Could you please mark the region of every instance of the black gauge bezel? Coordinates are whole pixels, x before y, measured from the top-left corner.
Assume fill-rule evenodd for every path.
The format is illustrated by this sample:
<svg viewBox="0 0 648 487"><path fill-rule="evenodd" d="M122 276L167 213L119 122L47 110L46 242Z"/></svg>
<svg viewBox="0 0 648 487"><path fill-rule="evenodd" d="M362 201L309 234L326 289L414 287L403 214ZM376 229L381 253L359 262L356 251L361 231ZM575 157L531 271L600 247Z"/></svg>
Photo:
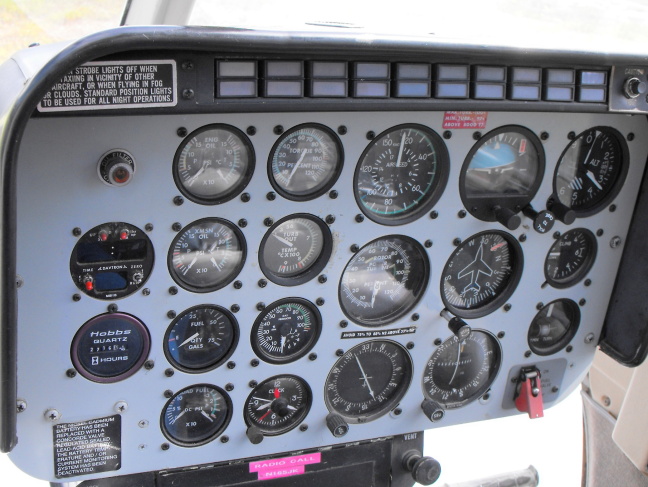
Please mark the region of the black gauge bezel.
<svg viewBox="0 0 648 487"><path fill-rule="evenodd" d="M427 377L429 364L437 353L440 347L444 345L448 342L457 338L454 334L442 342L434 351L425 364L421 383L423 391L425 397L440 404L445 409L454 409L462 407L484 396L490 389L500 372L502 367L503 355L503 350L500 341L489 331L482 329L473 329L469 336L478 333L484 335L494 347L490 348L497 354L497 359L493 368L495 371L474 393L462 400L446 403L438 398L430 396L426 388L425 378Z"/></svg>
<svg viewBox="0 0 648 487"><path fill-rule="evenodd" d="M203 205L216 205L224 203L234 198L246 188L250 181L255 170L256 158L254 148L249 138L239 129L231 125L218 123L203 126L195 130L185 137L177 149L173 159L172 170L174 181L179 191L187 198L195 203ZM217 197L208 198L196 195L192 193L184 187L179 172L178 166L180 156L186 145L195 137L204 132L218 129L227 131L232 133L240 139L248 155L248 166L241 180L227 191Z"/></svg>
<svg viewBox="0 0 648 487"><path fill-rule="evenodd" d="M625 182L629 168L629 151L628 146L624 137L619 131L612 127L606 126L594 126L583 131L572 139L569 142L559 157L554 173L552 183L553 195L551 196L547 206L550 207L552 203L556 203L563 204L558 197L556 184L560 167L564 157L571 146L588 132L594 130L598 130L606 133L615 139L618 144L621 151L620 169L615 180L604 197L590 208L582 209L573 209L569 206L568 208L574 211L576 217L587 217L598 213L614 200L621 190Z"/></svg>
<svg viewBox="0 0 648 487"><path fill-rule="evenodd" d="M450 168L450 160L447 148L442 138L433 130L429 127L421 124L407 123L390 127L373 138L363 151L356 165L353 181L353 191L357 206L368 218L377 223L388 226L394 226L406 224L416 220L432 208L440 199L447 185ZM361 203L357 188L360 169L368 153L379 141L390 133L405 129L412 129L422 132L428 136L436 153L437 158L436 165L436 172L429 192L425 197L425 202L413 210L407 212L401 217L385 217L370 211Z"/></svg>
<svg viewBox="0 0 648 487"><path fill-rule="evenodd" d="M293 127L285 131L277 140L273 145L268 157L267 170L269 180L272 186L279 195L289 200L296 201L308 201L316 198L328 192L336 183L342 171L344 163L344 151L343 146L337 134L327 126L317 123L304 123ZM332 139L337 151L337 160L333 171L330 175L328 181L323 186L318 189L304 192L290 192L281 187L275 179L272 169L275 153L282 144L296 132L305 129L315 129L323 132Z"/></svg>
<svg viewBox="0 0 648 487"><path fill-rule="evenodd" d="M414 370L413 360L410 354L404 346L396 341L388 340L369 340L354 346L348 350L338 359L330 370L326 378L324 386L324 396L325 404L329 411L341 415L349 424L363 424L377 419L387 414L391 411L396 408L408 391L413 380ZM341 365L348 355L354 355L355 351L369 344L382 344L382 342L396 348L404 359L406 366L406 370L403 375L404 380L399 381L394 394L387 400L378 404L380 408L368 414L350 414L344 410L336 409L329 398L328 392L329 386L332 382L333 371L341 369Z"/></svg>
<svg viewBox="0 0 648 487"><path fill-rule="evenodd" d="M542 182L544 176L546 161L544 149L540 140L536 134L528 128L517 125L506 125L497 128L485 134L472 146L465 159L460 172L459 181L459 191L462 202L466 210L473 216L481 221L492 222L497 221L494 208L498 207L508 209L516 213L531 202L536 194ZM468 197L466 190L466 176L468 168L476 152L487 142L499 134L509 132L517 133L530 141L537 154L537 173L534 181L526 195L487 195L480 197Z"/></svg>
<svg viewBox="0 0 648 487"><path fill-rule="evenodd" d="M253 351L259 358L265 362L273 364L285 364L293 362L303 357L311 351L319 339L322 329L322 317L318 308L312 303L304 298L296 297L289 297L275 301L264 308L259 314L252 325L250 335L250 341ZM297 352L287 356L281 357L276 357L271 355L260 346L257 335L260 326L266 315L279 306L291 303L295 303L304 306L310 311L313 318L313 332L307 343Z"/></svg>
<svg viewBox="0 0 648 487"><path fill-rule="evenodd" d="M524 260L522 248L515 237L508 233L500 230L486 230L472 235L461 242L446 261L441 275L440 290L440 294L444 305L450 312L459 317L468 319L479 318L488 315L500 307L509 299L516 289L520 281L523 272ZM447 273L448 266L460 250L471 241L479 238L484 235L492 235L494 234L499 235L508 243L511 255L511 264L512 270L505 288L493 299L489 302L477 308L467 309L457 308L449 302L444 291L444 287L445 281L444 277Z"/></svg>
<svg viewBox="0 0 648 487"><path fill-rule="evenodd" d="M167 267L172 278L179 286L188 291L198 293L206 293L215 291L221 289L231 283L239 274L244 266L247 256L247 246L245 238L243 234L238 227L228 220L214 217L207 217L192 222L182 228L173 239L170 245L167 256ZM228 278L216 285L208 287L199 287L188 284L178 277L173 266L173 250L178 240L192 227L202 224L204 222L217 223L228 227L235 235L238 240L242 254L240 262L234 269Z"/></svg>
<svg viewBox="0 0 648 487"><path fill-rule="evenodd" d="M325 268L329 261L333 247L333 237L328 225L322 220L314 215L302 213L287 215L273 224L263 237L259 246L258 254L260 269L267 278L274 283L283 286L296 286L308 282L316 276ZM264 249L267 241L270 237L275 229L284 223L294 219L305 219L310 221L318 226L322 234L322 249L319 255L311 266L300 274L288 277L278 274L270 270L265 262L264 255Z"/></svg>
<svg viewBox="0 0 648 487"><path fill-rule="evenodd" d="M233 413L233 408L230 396L221 388L212 384L200 383L185 387L174 394L163 406L160 418L160 425L163 435L170 441L178 446L187 447L195 447L207 444L220 436L227 428L231 421ZM204 387L212 389L221 395L225 401L226 409L226 416L220 428L211 435L204 439L194 442L188 442L180 440L174 437L167 429L165 418L166 411L169 406L177 396L183 393L187 390L199 387Z"/></svg>
<svg viewBox="0 0 648 487"><path fill-rule="evenodd" d="M546 282L553 287L559 289L563 289L568 288L582 281L592 268L595 262L598 250L598 243L594 234L588 229L579 227L570 230L562 234L558 239L554 241L546 255L543 265L543 270ZM586 257L585 261L577 271L567 278L558 280L549 276L547 272L547 260L554 247L569 234L579 232L588 240L592 250Z"/></svg>
<svg viewBox="0 0 648 487"><path fill-rule="evenodd" d="M240 329L237 321L231 312L221 306L210 304L204 304L191 307L179 313L167 328L164 336L163 345L163 350L166 357L170 364L175 368L184 372L193 374L206 372L219 367L233 354L238 344L240 333ZM227 320L229 320L233 335L232 342L226 352L207 366L199 367L191 367L177 361L172 355L169 349L168 344L169 337L172 331L178 323L181 320L188 314L194 311L208 309L212 309L224 315Z"/></svg>
<svg viewBox="0 0 648 487"><path fill-rule="evenodd" d="M248 396L244 404L243 413L244 420L247 426L254 426L260 429L264 436L278 436L289 432L302 423L310 411L312 405L313 397L312 391L308 383L302 378L293 374L280 374L268 378L258 384ZM273 430L267 430L257 422L250 419L247 412L249 404L254 396L264 387L276 379L292 379L302 384L306 398L302 411L298 416L290 418L289 424L279 429Z"/></svg>
<svg viewBox="0 0 648 487"><path fill-rule="evenodd" d="M527 342L531 351L540 356L546 356L554 354L566 347L572 340L576 334L580 325L581 317L580 308L577 303L570 299L566 298L561 298L548 303L537 312L530 324L527 334ZM539 347L531 342L531 329L536 320L543 311L549 306L559 302L564 303L571 313L570 326L566 333L557 341L550 346L546 347Z"/></svg>
<svg viewBox="0 0 648 487"><path fill-rule="evenodd" d="M416 240L408 236L397 234L389 234L372 240L361 247L349 260L341 273L338 285L338 301L340 308L346 317L359 325L369 327L379 327L388 325L397 321L410 312L416 307L424 295L429 283L431 272L431 266L427 253L421 244ZM410 290L414 296L412 302L390 314L385 317L378 319L366 319L350 313L347 309L342 300L343 288L343 281L347 270L351 264L361 252L377 242L384 240L394 240L396 239L408 242L419 254L420 258L417 262L422 264L422 269L413 264L412 267L412 272L422 273L422 280L417 290Z"/></svg>

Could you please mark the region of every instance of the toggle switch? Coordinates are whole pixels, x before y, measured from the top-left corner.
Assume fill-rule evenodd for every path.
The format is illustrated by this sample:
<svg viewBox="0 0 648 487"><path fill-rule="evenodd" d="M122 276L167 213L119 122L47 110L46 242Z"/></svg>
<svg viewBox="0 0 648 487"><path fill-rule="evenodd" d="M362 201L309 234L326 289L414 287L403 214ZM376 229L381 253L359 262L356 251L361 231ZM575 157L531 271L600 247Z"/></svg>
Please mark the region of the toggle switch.
<svg viewBox="0 0 648 487"><path fill-rule="evenodd" d="M542 418L544 409L540 373L538 369L534 367L523 368L518 379L518 385L516 389L515 404L517 409L522 412L527 412L531 419Z"/></svg>

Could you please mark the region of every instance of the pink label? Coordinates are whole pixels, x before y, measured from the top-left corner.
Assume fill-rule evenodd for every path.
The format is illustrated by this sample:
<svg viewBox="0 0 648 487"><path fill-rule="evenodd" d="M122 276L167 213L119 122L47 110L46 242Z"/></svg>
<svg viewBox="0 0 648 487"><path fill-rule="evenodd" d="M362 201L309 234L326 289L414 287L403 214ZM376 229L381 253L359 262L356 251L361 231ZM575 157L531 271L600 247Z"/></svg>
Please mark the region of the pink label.
<svg viewBox="0 0 648 487"><path fill-rule="evenodd" d="M268 479L298 475L305 473L305 465L321 463L321 452L303 455L265 460L249 463L249 473L257 472L259 481Z"/></svg>
<svg viewBox="0 0 648 487"><path fill-rule="evenodd" d="M488 113L489 112L482 111L447 111L444 116L443 129L485 129Z"/></svg>

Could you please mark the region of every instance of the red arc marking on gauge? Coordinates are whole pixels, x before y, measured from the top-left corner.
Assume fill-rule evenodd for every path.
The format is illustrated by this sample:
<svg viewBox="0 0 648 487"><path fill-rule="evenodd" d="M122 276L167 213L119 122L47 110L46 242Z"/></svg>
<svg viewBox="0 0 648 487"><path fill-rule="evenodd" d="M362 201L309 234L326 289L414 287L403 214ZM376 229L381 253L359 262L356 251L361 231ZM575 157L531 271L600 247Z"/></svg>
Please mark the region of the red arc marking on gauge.
<svg viewBox="0 0 648 487"><path fill-rule="evenodd" d="M506 242L502 242L490 248L490 251L494 251L500 248L505 245L506 245Z"/></svg>

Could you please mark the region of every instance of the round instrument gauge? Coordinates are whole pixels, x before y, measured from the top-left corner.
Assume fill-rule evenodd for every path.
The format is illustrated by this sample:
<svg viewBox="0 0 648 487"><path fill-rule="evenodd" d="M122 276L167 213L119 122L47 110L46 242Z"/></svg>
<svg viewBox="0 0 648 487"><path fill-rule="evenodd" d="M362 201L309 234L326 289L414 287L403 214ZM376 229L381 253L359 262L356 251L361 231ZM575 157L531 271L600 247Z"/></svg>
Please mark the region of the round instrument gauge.
<svg viewBox="0 0 648 487"><path fill-rule="evenodd" d="M232 403L227 393L218 387L206 384L200 384L188 387L175 394L164 406L160 420L163 433L170 441L181 446L191 447L205 444L214 439L224 431L230 421L232 413Z"/></svg>
<svg viewBox="0 0 648 487"><path fill-rule="evenodd" d="M609 127L594 127L583 132L570 143L561 156L557 166L554 178L554 197L565 206L573 210L578 217L588 216L598 212L615 198L624 182L628 168L628 150L623 136L617 131Z"/></svg>
<svg viewBox="0 0 648 487"><path fill-rule="evenodd" d="M545 163L544 152L541 143L535 134L526 128L518 126L503 126L486 134L472 147L464 163L460 176L460 193L465 207L473 216L484 221L496 221L499 208L505 208L516 213L532 200L539 187L544 173Z"/></svg>
<svg viewBox="0 0 648 487"><path fill-rule="evenodd" d="M263 310L252 326L251 335L252 348L259 357L265 361L272 363L286 363L294 361L300 358L310 351L318 339L321 331L322 318L316 307L307 300L299 298L287 298L272 303Z"/></svg>
<svg viewBox="0 0 648 487"><path fill-rule="evenodd" d="M530 326L528 333L528 342L529 346L533 352L539 355L549 355L557 352L565 347L572 339L577 332L580 321L580 311L578 306L574 301L567 299L561 299L552 302L541 308L534 318Z"/></svg>
<svg viewBox="0 0 648 487"><path fill-rule="evenodd" d="M176 184L180 191L191 200L197 203L211 205L226 202L241 192L247 185L254 171L255 159L254 150L248 138L239 130L229 125L213 124L198 129L187 136L176 151L173 164L173 173Z"/></svg>
<svg viewBox="0 0 648 487"><path fill-rule="evenodd" d="M393 235L374 240L360 249L346 266L341 278L339 290L339 299L342 310L353 321L366 326L381 326L395 321L410 311L421 297L427 285L430 269L428 259L421 245L409 237L398 235Z"/></svg>
<svg viewBox="0 0 648 487"><path fill-rule="evenodd" d="M497 339L486 331L473 330L466 338L462 339L454 335L443 342L434 352L426 364L423 377L423 388L425 396L447 409L460 407L482 396L488 390L495 379L501 364L502 354L500 345Z"/></svg>
<svg viewBox="0 0 648 487"><path fill-rule="evenodd" d="M412 221L431 208L439 199L448 179L449 161L447 150L441 138L429 128L421 125L408 124L394 127L378 135L364 151L356 168L354 179L355 196L360 209L371 219L384 225L397 225Z"/></svg>
<svg viewBox="0 0 648 487"><path fill-rule="evenodd" d="M237 322L231 313L222 307L211 305L199 305L186 310L176 317L167 330L164 340L164 348L165 354L173 366L186 372L195 373L210 370L222 364L233 352L238 341L239 332Z"/></svg>
<svg viewBox="0 0 648 487"><path fill-rule="evenodd" d="M303 214L295 214L284 218L275 223L266 234L260 244L259 259L261 270L270 281L286 286L292 286L303 284L317 275L326 266L332 250L332 237L328 226L320 219L311 215Z"/></svg>
<svg viewBox="0 0 648 487"><path fill-rule="evenodd" d="M350 423L364 423L378 418L396 407L408 389L412 378L412 361L408 352L399 344L393 341L377 340L362 343L350 349L335 363L326 380L325 389L325 402L330 411L338 413Z"/></svg>
<svg viewBox="0 0 648 487"><path fill-rule="evenodd" d="M510 234L499 231L488 231L475 234L460 244L450 257L442 272L441 295L445 306L453 313L462 318L475 318L487 315L505 302L514 291L520 279L523 266L522 248Z"/></svg>
<svg viewBox="0 0 648 487"><path fill-rule="evenodd" d="M222 288L234 279L243 266L246 255L246 247L243 235L238 228L228 221L216 218L205 218L194 222L182 229L172 242L168 255L168 265L172 278L181 286L190 291L202 293L216 290Z"/></svg>
<svg viewBox="0 0 648 487"><path fill-rule="evenodd" d="M341 172L343 161L343 149L338 137L328 128L322 125L311 123L294 127L281 136L272 149L268 165L269 180L278 193L288 199L303 201L313 199L323 194L333 186Z"/></svg>
<svg viewBox="0 0 648 487"><path fill-rule="evenodd" d="M577 228L564 233L551 247L545 259L544 270L547 283L556 288L566 288L573 285L582 280L592 267L597 253L597 242L593 233L585 228Z"/></svg>
<svg viewBox="0 0 648 487"><path fill-rule="evenodd" d="M244 416L247 425L258 427L265 436L276 436L290 431L302 422L309 411L312 401L311 389L303 379L293 375L271 377L259 384L248 397L245 404Z"/></svg>

